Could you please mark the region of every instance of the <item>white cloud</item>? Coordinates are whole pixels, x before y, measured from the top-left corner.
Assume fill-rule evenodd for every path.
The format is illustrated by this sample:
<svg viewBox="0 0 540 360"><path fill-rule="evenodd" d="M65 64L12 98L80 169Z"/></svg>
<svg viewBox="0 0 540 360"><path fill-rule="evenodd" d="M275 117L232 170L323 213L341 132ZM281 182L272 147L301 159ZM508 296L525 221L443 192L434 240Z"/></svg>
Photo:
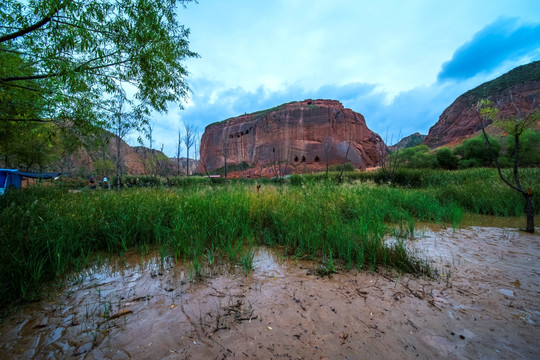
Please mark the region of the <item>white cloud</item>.
<svg viewBox="0 0 540 360"><path fill-rule="evenodd" d="M254 1L248 0L203 0L179 12L180 21L191 29L190 46L202 58L188 60L189 82L194 92L182 112L172 105L169 114L155 117L156 129L161 127L159 143L164 143L167 154L172 155L176 140L167 138L175 134L181 121L189 121L196 124L201 131L211 122L295 100L317 96L334 98L366 116L369 128L382 133L389 127L402 131L402 135L417 131L426 132L437 120L439 114L461 93L513 67L540 56L540 51L503 63L494 71L476 78L444 85L437 83L437 77L443 64L451 59L457 49L472 39L474 35L503 15L532 23L540 23L540 1L508 0L446 0L442 1L422 0L409 1L295 0Z"/></svg>

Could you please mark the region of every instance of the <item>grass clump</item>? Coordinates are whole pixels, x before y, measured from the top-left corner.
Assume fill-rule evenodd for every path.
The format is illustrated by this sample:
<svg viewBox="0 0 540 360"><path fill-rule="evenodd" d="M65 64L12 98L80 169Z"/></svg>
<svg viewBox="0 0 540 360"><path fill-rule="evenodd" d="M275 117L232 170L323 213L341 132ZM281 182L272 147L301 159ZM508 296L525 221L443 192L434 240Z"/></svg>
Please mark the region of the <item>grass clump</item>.
<svg viewBox="0 0 540 360"><path fill-rule="evenodd" d="M384 188L389 185L394 188L421 190L433 196L442 204L451 203L459 205L463 210L480 214L504 216L523 216L525 201L521 195L500 181L496 169L490 168L475 168L471 169L451 171L437 169L399 169L392 177L391 182L382 171L344 173L344 183L374 183ZM300 186L305 186L323 183L335 184L339 182L339 173L329 173L328 178L324 172L315 174L300 174L292 175L290 179L291 185ZM520 170L520 177L525 188L530 188L533 194L540 194L540 168L526 168ZM540 215L540 197L535 197L535 209ZM503 174L508 178L512 178L512 169L503 169ZM417 196L419 192L411 191L410 195ZM419 204L425 203L421 196Z"/></svg>
<svg viewBox="0 0 540 360"><path fill-rule="evenodd" d="M147 253L150 246L160 248L160 255L190 262L193 278L202 278L204 265L227 261L232 265L240 265L246 276L253 268L254 247L262 245L278 246L290 257L322 260L321 271L330 274L339 267L373 270L380 266L416 274L429 274L431 270L427 263L408 253L403 241L385 242L385 236L396 232L396 223L400 237L414 233L416 220L457 225L465 210L496 215L522 215L523 209L520 197L500 183L494 169L474 169L465 171L407 170L403 176L414 180L414 186L375 186L376 173L351 172L344 184L338 186L330 174L296 175L291 177L291 186L275 186L268 184L257 190L253 182L235 182L214 186L206 178L177 178L187 183L174 187L134 187L119 191L82 191L74 194L54 187L32 187L19 192L13 191L0 198L0 290L0 307L40 297L42 284L70 271L84 269L93 253L104 251L118 255L134 247ZM539 193L540 173L537 169L526 169L522 174L524 182L532 183L534 193Z"/></svg>
<svg viewBox="0 0 540 360"><path fill-rule="evenodd" d="M382 266L404 272L423 274L431 272L428 265L407 252L403 242L385 243L385 236L394 231L398 223L400 236L414 233L415 221L426 221L457 225L465 211L498 215L523 215L523 201L521 196L499 182L495 169L474 169L461 171L407 170L403 175L408 186L374 185L375 173L351 172L350 179L340 186L325 174L291 176L291 183L299 186L275 186L266 184L258 191L252 181L236 182L214 186L205 178L178 178L193 183L174 187L134 187L119 191L82 191L74 194L60 188L39 186L9 193L0 198L0 244L3 250L0 254L0 307L39 297L42 284L70 271L83 270L94 252L121 254L132 248L138 248L147 253L150 246L160 248L160 255L190 262L195 279L202 276L203 263L211 265L218 259L241 266L246 274L253 268L253 248L260 245L279 246L289 257L319 259L330 274L338 266L359 269L372 269ZM540 193L540 170L524 169L521 173L523 183L531 184L533 193Z"/></svg>
<svg viewBox="0 0 540 360"><path fill-rule="evenodd" d="M224 187L191 187L175 189L151 188L71 193L51 188L36 187L12 193L0 199L0 242L4 250L0 255L0 284L1 306L21 299L28 300L38 297L41 284L74 269L79 270L85 267L91 254L99 251L120 254L131 248L148 249L149 245L155 245L166 254L192 262L195 278L201 275L201 261L213 262L215 258L228 259L231 264L240 264L246 273L253 269L253 247L260 245L281 245L289 256L318 259L331 259L332 264L339 262L350 268L367 268L379 265L415 273L430 272L426 265L409 257L403 246L385 246L384 239L388 223L418 219L435 221L456 222L460 214L453 204L443 205L435 196L421 193L411 194L399 189L342 186L318 184L304 188L266 186L258 192L252 186L237 184Z"/></svg>

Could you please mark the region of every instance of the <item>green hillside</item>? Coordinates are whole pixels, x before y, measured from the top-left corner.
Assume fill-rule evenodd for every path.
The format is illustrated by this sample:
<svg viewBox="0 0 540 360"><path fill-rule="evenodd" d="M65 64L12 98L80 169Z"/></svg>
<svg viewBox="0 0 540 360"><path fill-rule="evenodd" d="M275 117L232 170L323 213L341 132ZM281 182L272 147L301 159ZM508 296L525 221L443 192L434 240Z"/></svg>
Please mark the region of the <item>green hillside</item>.
<svg viewBox="0 0 540 360"><path fill-rule="evenodd" d="M474 101L490 96L499 94L505 90L517 84L534 81L540 81L540 61L536 61L529 64L520 66L491 81L484 83L473 89L463 94L463 97L474 96Z"/></svg>

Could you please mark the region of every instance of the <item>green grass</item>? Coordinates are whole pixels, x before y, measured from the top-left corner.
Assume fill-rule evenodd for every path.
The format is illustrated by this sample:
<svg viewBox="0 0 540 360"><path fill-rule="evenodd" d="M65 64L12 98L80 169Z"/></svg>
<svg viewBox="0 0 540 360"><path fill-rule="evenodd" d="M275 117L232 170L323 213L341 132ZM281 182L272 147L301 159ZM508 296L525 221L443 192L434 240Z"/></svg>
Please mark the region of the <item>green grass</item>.
<svg viewBox="0 0 540 360"><path fill-rule="evenodd" d="M458 204L463 210L481 214L504 216L524 216L524 206L525 202L523 196L509 187L500 180L496 169L490 168L475 168L471 169L451 171L430 169L399 169L395 176L394 182L395 188L423 190L436 197L441 204L450 203ZM338 182L340 172L331 172L327 178L325 173L305 174L296 174L291 176L290 180L292 185L299 186L308 186L320 183L326 183L332 185ZM354 184L374 182L381 185L385 184L381 170L372 172L344 172L344 182ZM534 194L540 194L540 168L526 168L519 171L522 185L525 189L530 188ZM503 169L503 173L507 179L513 180L512 169ZM540 214L540 196L535 196L535 207L537 214Z"/></svg>
<svg viewBox="0 0 540 360"><path fill-rule="evenodd" d="M241 266L246 274L253 268L253 248L260 245L277 246L289 257L315 259L330 273L338 266L353 269L375 269L380 266L416 274L429 274L431 270L425 261L416 258L407 252L402 240L390 245L384 241L385 235L394 233L397 224L401 233L414 232L416 221L436 222L456 226L465 211L501 215L523 215L523 204L520 196L500 182L493 169L476 169L464 171L419 171L413 176L421 186L409 188L374 185L374 173L352 173L343 186L317 175L291 177L291 183L299 186L277 186L266 184L258 191L252 182L235 182L219 185L192 180L196 186L134 188L117 191L96 190L70 193L62 189L38 186L18 192L14 191L0 198L0 298L0 307L40 297L43 284L67 273L84 269L92 255L98 252L121 254L136 247L147 253L150 246L158 248L162 257L168 256L191 263L195 277L202 277L202 269L217 261ZM524 182L533 183L533 191L538 194L540 172L536 169L528 169L522 173Z"/></svg>
<svg viewBox="0 0 540 360"><path fill-rule="evenodd" d="M404 248L383 246L383 238L387 229L385 224L415 217L436 221L454 222L457 212L452 212L453 206L438 208L436 197L417 196L392 188L341 187L322 184L303 189L267 186L258 192L248 185L179 189L175 190L156 188L69 193L49 188L38 187L12 193L0 199L0 241L4 250L0 255L0 298L3 306L19 299L28 300L38 297L41 284L74 269L82 269L88 261L89 254L99 251L120 254L131 248L148 248L149 244L156 245L177 259L196 261L194 270L198 273L200 262L216 256L241 265L248 272L254 255L243 250L249 245L281 245L290 256L320 258L331 252L334 261L341 261L351 267L361 268L376 264L420 273L429 271L418 261L409 259Z"/></svg>
<svg viewBox="0 0 540 360"><path fill-rule="evenodd" d="M535 61L528 64L517 67L510 71L491 81L484 83L460 96L463 97L472 97L472 101L476 101L481 98L493 97L497 95L516 84L540 80L540 61Z"/></svg>

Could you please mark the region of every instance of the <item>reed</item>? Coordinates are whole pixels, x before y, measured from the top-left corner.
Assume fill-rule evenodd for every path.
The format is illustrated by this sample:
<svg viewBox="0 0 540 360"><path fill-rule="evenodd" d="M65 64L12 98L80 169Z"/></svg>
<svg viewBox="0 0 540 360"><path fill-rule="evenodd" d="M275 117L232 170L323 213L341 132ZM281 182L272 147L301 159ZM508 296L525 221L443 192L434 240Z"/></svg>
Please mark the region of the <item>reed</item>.
<svg viewBox="0 0 540 360"><path fill-rule="evenodd" d="M408 253L401 241L390 245L385 242L385 236L398 224L412 233L417 220L457 225L465 209L483 213L519 215L522 209L514 204L515 194L506 191L496 179L483 186L477 181L487 174L476 170L467 172L453 172L449 175L432 172L422 175L425 183L436 184L415 190L369 184L351 184L337 185L330 181L308 181L299 186L275 186L266 184L258 190L252 182L232 183L216 186L210 184L172 188L155 187L126 189L121 191L84 191L73 193L51 187L37 187L10 193L0 199L0 242L3 250L0 254L0 307L39 297L42 284L70 271L84 269L92 253L103 251L119 255L131 248L147 249L155 244L165 255L196 264L193 272L199 277L202 261L212 263L216 259L226 259L248 271L253 258L252 248L259 245L278 246L289 256L322 260L326 267L340 265L348 268L374 269L380 266L418 274L431 273L428 264ZM531 170L527 175L533 180L538 178L538 173Z"/></svg>

